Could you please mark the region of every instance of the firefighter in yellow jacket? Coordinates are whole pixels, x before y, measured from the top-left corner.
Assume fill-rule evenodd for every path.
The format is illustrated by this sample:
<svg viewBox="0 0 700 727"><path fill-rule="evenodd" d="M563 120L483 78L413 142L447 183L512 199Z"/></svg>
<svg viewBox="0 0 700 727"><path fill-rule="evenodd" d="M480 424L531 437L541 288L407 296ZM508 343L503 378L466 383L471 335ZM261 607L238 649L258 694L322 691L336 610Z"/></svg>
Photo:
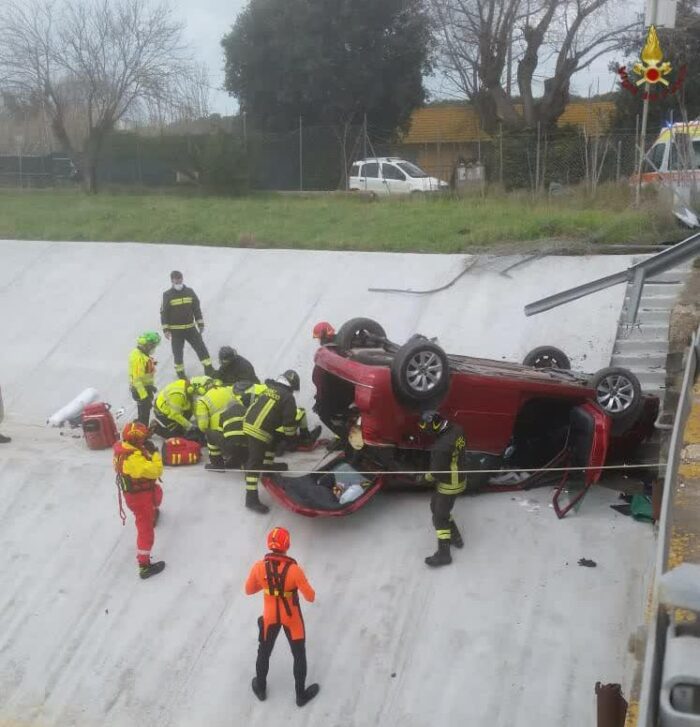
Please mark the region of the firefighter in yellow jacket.
<svg viewBox="0 0 700 727"><path fill-rule="evenodd" d="M226 469L222 453L223 435L222 416L232 403L241 402L231 386L224 386L212 379L205 393L198 397L194 406L194 413L198 429L205 437L210 459L210 463L204 468L212 470L219 470Z"/></svg>
<svg viewBox="0 0 700 727"><path fill-rule="evenodd" d="M131 352L129 358L129 379L131 395L137 404L137 420L148 426L155 393L154 378L156 362L151 355L161 340L160 335L156 332L149 331L142 334L137 340L137 346Z"/></svg>
<svg viewBox="0 0 700 727"><path fill-rule="evenodd" d="M197 428L192 426L191 420L194 410L195 398L206 393L211 383L211 379L205 375L189 379L178 379L167 385L157 394L154 407L155 420L151 424L153 431L164 439L179 437L190 439L203 443L204 438Z"/></svg>

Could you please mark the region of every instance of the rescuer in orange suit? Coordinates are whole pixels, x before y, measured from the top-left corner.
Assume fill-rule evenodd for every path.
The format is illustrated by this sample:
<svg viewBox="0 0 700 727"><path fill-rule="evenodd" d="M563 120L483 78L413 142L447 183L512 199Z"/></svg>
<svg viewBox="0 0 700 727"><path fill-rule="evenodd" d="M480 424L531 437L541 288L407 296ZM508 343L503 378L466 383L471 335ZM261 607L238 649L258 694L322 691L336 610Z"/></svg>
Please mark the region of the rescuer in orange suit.
<svg viewBox="0 0 700 727"><path fill-rule="evenodd" d="M302 707L318 694L320 687L316 683L305 687L307 668L305 642L305 629L298 596L299 590L307 602L315 601L315 592L308 582L303 571L296 561L285 554L290 546L290 533L285 529L277 526L268 535L267 542L270 552L253 565L245 585L245 591L248 596L264 590L264 614L258 619L259 643L256 665L256 675L252 681L252 690L262 702L266 697L266 681L269 668L269 659L279 632L283 628L292 652L297 706Z"/></svg>

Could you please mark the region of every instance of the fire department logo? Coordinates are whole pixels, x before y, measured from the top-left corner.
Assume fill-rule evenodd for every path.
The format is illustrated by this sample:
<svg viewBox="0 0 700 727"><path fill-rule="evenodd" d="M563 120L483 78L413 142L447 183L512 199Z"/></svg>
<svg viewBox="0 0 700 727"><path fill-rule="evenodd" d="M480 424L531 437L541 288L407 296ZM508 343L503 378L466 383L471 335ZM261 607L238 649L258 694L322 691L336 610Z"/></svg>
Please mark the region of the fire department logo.
<svg viewBox="0 0 700 727"><path fill-rule="evenodd" d="M631 80L626 67L619 67L617 72L621 79L622 86L636 96L644 88L641 94L641 99L653 101L660 100L677 92L683 84L687 74L687 69L685 65L680 68L676 78L672 83L668 78L673 70L670 62L664 60L664 56L655 26L650 26L647 36L645 45L640 56L641 60L633 65L632 71L637 78ZM662 87L659 91L651 90Z"/></svg>

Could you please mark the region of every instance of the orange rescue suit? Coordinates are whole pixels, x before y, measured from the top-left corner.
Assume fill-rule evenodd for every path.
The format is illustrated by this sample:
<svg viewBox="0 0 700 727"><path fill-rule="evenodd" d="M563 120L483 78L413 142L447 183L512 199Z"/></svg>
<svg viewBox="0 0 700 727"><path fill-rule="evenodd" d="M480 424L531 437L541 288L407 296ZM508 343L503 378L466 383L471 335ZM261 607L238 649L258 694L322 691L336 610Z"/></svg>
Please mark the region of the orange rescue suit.
<svg viewBox="0 0 700 727"><path fill-rule="evenodd" d="M253 565L245 585L245 591L248 596L264 590L263 630L263 638L266 638L268 627L275 624L281 624L289 634L289 638L296 640L305 638L305 630L298 597L299 591L307 602L315 601L315 591L308 582L302 569L292 558L276 553L270 553ZM282 583L270 583L268 578L271 573L274 580L282 576Z"/></svg>

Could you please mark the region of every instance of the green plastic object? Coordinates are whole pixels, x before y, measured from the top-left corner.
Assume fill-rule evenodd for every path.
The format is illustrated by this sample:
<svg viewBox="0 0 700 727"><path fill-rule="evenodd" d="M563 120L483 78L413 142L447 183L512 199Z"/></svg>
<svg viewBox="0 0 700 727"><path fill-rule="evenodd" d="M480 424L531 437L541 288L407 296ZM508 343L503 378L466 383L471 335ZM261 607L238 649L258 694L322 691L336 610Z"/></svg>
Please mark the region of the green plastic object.
<svg viewBox="0 0 700 727"><path fill-rule="evenodd" d="M653 512L651 498L649 495L636 494L632 496L631 504L631 515L637 520L647 522L653 522Z"/></svg>

